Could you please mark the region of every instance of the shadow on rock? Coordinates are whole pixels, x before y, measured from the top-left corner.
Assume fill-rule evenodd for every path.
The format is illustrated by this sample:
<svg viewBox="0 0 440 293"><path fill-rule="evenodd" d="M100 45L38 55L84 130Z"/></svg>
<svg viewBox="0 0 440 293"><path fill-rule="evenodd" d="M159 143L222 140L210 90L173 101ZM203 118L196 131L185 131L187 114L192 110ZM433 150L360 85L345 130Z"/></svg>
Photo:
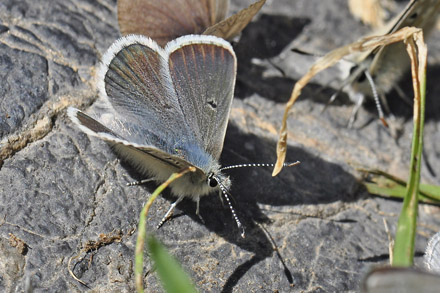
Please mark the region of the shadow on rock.
<svg viewBox="0 0 440 293"><path fill-rule="evenodd" d="M262 14L260 18L255 22L249 24L243 32L239 42L233 46L237 56L239 65L238 68L236 91L236 96L240 98L244 98L255 93L273 100L277 101L282 97L288 97L294 83L292 79L279 76L265 77L264 74L267 68L254 63L253 60L258 59L268 59L276 56L299 35L310 20L305 18L294 18L278 15L272 15ZM275 66L274 70L278 70Z"/></svg>
<svg viewBox="0 0 440 293"><path fill-rule="evenodd" d="M214 194L202 198L200 202L200 214L206 228L243 249L254 253L253 257L236 268L224 285L224 292L231 292L235 284L255 265L266 258L272 256L274 252L274 245L267 233L256 223L266 223L271 222L260 209L258 204L280 206L327 203L337 201L352 201L356 199L348 190L353 190L357 183L356 179L337 165L323 160L299 148L289 147L287 161L293 162L300 159L301 164L285 169L276 177L271 176L272 168L261 167L253 168L238 168L227 171L233 182L231 192L233 197L232 202L236 212L246 229L246 238L240 238L240 232L232 217L231 212L225 202L223 205L218 195ZM222 166L244 163L268 163L275 162L275 151L276 142L253 135L242 133L236 126L229 124L221 160ZM197 222L201 222L200 218L195 214L195 204L190 200L185 200L176 207ZM285 276L290 283L293 278L287 266L284 270ZM163 196L172 202L176 199L165 191Z"/></svg>

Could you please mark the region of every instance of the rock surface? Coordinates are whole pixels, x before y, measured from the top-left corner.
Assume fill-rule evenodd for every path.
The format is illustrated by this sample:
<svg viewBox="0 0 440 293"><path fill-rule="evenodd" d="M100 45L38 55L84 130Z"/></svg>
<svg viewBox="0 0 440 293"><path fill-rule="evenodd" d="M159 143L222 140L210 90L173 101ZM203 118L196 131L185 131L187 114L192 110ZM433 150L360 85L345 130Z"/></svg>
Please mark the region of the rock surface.
<svg viewBox="0 0 440 293"><path fill-rule="evenodd" d="M77 129L66 116L65 108L71 105L84 109L90 107L97 98L95 74L99 58L118 36L116 0L58 0L54 1L2 0L0 7L0 292L20 292L31 285L35 292L79 292L88 290L118 292L134 292L134 250L139 212L155 185L127 187L125 183L142 178L114 155L105 143L89 137ZM407 175L412 124L410 107L403 106L395 92L390 93L390 104L401 126L401 135L395 140L379 125L374 107L368 104L360 110L354 129L345 128L353 105L343 98L321 113L333 89L317 79L303 91L302 97L294 107L289 122L288 161L301 160L301 165L284 170L278 177L272 178L270 169L238 169L230 172L237 211L247 228L247 237L242 240L228 209L214 194L201 200L201 213L204 223L195 215L195 204L186 200L180 205L175 218L155 233L173 255L177 257L202 292L274 292L357 291L364 275L371 267L388 263L388 242L384 219L393 234L402 202L370 196L359 183L361 176L355 167L379 168L402 177ZM222 157L222 165L274 161L277 135L284 107L294 83L306 71L310 58L291 53L292 46L320 54L355 40L370 30L351 17L345 1L312 1L268 0L262 11L244 32L236 47L239 65L236 93ZM422 177L424 182L440 185L440 101L434 97L439 96L440 32L436 29L429 41L428 97L425 150ZM416 242L416 264L421 266L420 259L429 237L440 230L439 208L421 204L419 210L419 226ZM147 226L152 231L174 198L166 194L154 203ZM106 236L114 236L108 243L89 253L79 253L82 247ZM145 276L146 292L160 292L161 288L155 272ZM88 285L84 286L71 277L67 269L70 258L78 255L71 263L74 274ZM22 240L27 249L13 247L10 234ZM230 5L233 11L243 8L251 1L235 1ZM410 78L406 77L401 85L411 98ZM330 70L322 79L332 79ZM152 268L147 258L144 270ZM278 247L279 255L274 252L273 243Z"/></svg>

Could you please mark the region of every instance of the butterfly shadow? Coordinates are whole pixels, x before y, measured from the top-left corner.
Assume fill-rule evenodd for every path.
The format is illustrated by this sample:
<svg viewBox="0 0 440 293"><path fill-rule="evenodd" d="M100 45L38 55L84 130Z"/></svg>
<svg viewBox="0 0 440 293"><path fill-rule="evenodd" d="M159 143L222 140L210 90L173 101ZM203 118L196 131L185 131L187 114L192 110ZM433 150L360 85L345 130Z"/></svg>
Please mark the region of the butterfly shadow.
<svg viewBox="0 0 440 293"><path fill-rule="evenodd" d="M250 23L242 33L240 40L234 46L239 64L238 68L236 90L236 97L243 99L256 93L261 96L276 102L287 102L296 80L285 75L283 69L277 66L276 62L271 64L271 58L278 56L280 53L289 54L285 49L298 37L311 20L307 18L295 18L279 15L262 14L257 21ZM410 71L408 70L397 84L397 87L385 95L391 112L385 115L391 114L405 121L412 120L413 91ZM440 90L438 83L429 81L440 74L440 66L428 66L427 73L427 97L426 120L440 120L440 115L437 114L440 107L440 102L435 98ZM328 84L310 82L304 89L300 99L311 99L315 102L328 105L330 97L335 93L335 87ZM371 117L366 124L377 122L378 111L373 99L369 96L365 101L363 107ZM343 105L354 105L345 92L341 92L333 103L329 104L329 108ZM280 74L268 74L268 63L260 64L253 61L257 59L269 61L273 70L278 70ZM331 76L335 76L335 72L326 70L322 73L327 77L322 78L332 80ZM333 86L344 81L333 80Z"/></svg>
<svg viewBox="0 0 440 293"><path fill-rule="evenodd" d="M286 77L280 68L272 64L273 69L281 73L274 76L266 77L264 75L267 70L267 66L257 64L254 60L268 60L280 54L303 30L306 25L311 22L309 18L294 18L281 15L274 15L262 14L257 21L250 23L243 31L239 41L233 45L237 56L238 64L237 80L235 97L242 99L257 93L261 96L269 98L276 101L282 97L288 97L295 81L290 78Z"/></svg>
<svg viewBox="0 0 440 293"><path fill-rule="evenodd" d="M436 79L437 76L440 76L440 66L428 66L427 71L427 83L426 106L426 121L440 121L440 99L437 98L440 94L440 83Z"/></svg>
<svg viewBox="0 0 440 293"><path fill-rule="evenodd" d="M338 165L324 160L300 148L288 146L286 162L301 161L299 165L284 169L277 177L271 177L272 168L249 168L233 169L229 173L234 182L231 192L235 197L238 204L237 210L242 219L252 232L249 236L247 241L241 241L236 244L256 254L253 258L236 268L229 278L224 287L224 292L231 292L233 287L244 274L254 265L265 258L273 255L275 244L271 241L270 236L262 227L253 223L265 224L269 225L271 221L264 211L265 207L280 209L286 208L287 213L293 212L290 207L328 203L339 201L353 201L358 199L354 193L359 187L357 180ZM275 162L276 141L247 133L243 133L236 125L230 124L227 133L222 159L222 166L242 163ZM291 276L289 268L284 267L284 273L289 282L301 279L300 272L294 272ZM234 241L234 235L220 234L230 241ZM228 219L228 209L223 209ZM234 225L232 219L229 225Z"/></svg>
<svg viewBox="0 0 440 293"><path fill-rule="evenodd" d="M391 110L394 115L398 117L403 117L406 121L413 120L413 97L414 95L411 74L407 73L399 83L399 87L405 96L404 98L400 97L396 90L391 91L389 95L387 95ZM440 75L440 66L431 66L428 64L426 76L427 76L426 93L426 103L425 116L426 122L433 121L440 121L440 115L438 114L440 111L440 99L436 98L440 95L440 83L436 82L436 77Z"/></svg>
<svg viewBox="0 0 440 293"><path fill-rule="evenodd" d="M328 203L339 201L352 201L357 200L356 192L359 186L355 178L336 164L328 162L300 148L294 147L288 147L287 161L302 161L299 165L285 169L276 177L271 176L272 168L267 167L243 168L227 170L233 182L231 192L233 205L238 216L246 228L246 238L241 238L240 233L225 202L223 204L218 195L214 194L202 198L200 202L200 215L204 222L195 213L195 203L190 200L185 200L178 205L175 213L177 217L184 215L191 217L193 221L201 224L221 237L245 250L254 253L251 258L236 267L227 280L223 287L223 292L231 292L240 279L254 266L265 259L274 255L274 250L283 264L282 254L277 250L269 232L265 228L266 224L270 228L271 220L260 206L287 208L287 213L294 213L290 207ZM240 128L230 123L227 133L221 161L222 166L244 163L270 163L276 160L274 151L276 145L275 141L247 133L243 133ZM171 234L177 239L184 236L185 231L172 221L165 228L167 234ZM296 272L284 265L284 274L287 280L291 284L302 278L300 271ZM175 201L175 197L171 196L167 191L161 195L171 202ZM160 220L160 213L153 213L153 217ZM153 190L154 183L149 189Z"/></svg>
<svg viewBox="0 0 440 293"><path fill-rule="evenodd" d="M286 63L286 58L278 58L280 54L293 54L288 48L292 42L301 34L304 29L311 21L309 18L295 18L279 15L272 15L262 14L258 20L248 25L242 34L239 41L233 44L238 60L238 66L237 79L235 93L236 98L244 99L255 94L275 102L287 102L290 96L296 80L285 72L285 63L281 67L279 62ZM328 104L330 98L335 91L334 87L330 86L330 81L326 85L312 81L304 88L299 100L306 98L322 104ZM349 104L353 104L345 93L341 93L341 97L332 103L332 105ZM327 79L334 81L335 72L331 72L327 74ZM314 59L319 58L314 56L307 56L297 54L299 58L310 58ZM301 66L308 63L300 62ZM298 64L292 64L292 66L298 66Z"/></svg>

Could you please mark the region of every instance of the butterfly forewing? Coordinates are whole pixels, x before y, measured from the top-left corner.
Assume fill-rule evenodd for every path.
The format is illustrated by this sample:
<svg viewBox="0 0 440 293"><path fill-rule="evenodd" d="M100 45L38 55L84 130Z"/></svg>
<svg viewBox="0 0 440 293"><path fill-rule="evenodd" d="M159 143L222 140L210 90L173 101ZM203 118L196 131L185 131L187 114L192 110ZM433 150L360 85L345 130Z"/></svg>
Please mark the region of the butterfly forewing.
<svg viewBox="0 0 440 293"><path fill-rule="evenodd" d="M395 20L391 22L392 26L387 33L392 33L406 26L412 26L422 28L425 35L428 35L433 28L440 10L440 0L412 0L404 10ZM408 58L405 58L407 53L405 52L403 43L399 42L399 43L390 45L379 49L377 53L375 53L374 60L372 63L371 73L374 75L377 71L380 71L379 67L383 60L389 60L396 65L400 59L409 64Z"/></svg>
<svg viewBox="0 0 440 293"><path fill-rule="evenodd" d="M171 43L166 49L169 53L169 68L182 112L198 136L198 140L206 152L212 155L215 159L219 158L222 148L233 96L236 73L236 57L230 45L225 41L221 42L217 41L208 42L210 37L188 37L186 44L183 40L181 45Z"/></svg>
<svg viewBox="0 0 440 293"><path fill-rule="evenodd" d="M248 7L231 16L224 20L223 20L208 28L202 33L205 35L212 35L226 39L231 39L240 33L249 23L252 19L259 11L262 7L265 4L266 0L261 0L254 3Z"/></svg>
<svg viewBox="0 0 440 293"><path fill-rule="evenodd" d="M436 16L438 15L440 6L440 0L412 0L407 6L402 13L398 16L389 32L393 32L398 30L406 26L413 26L425 29L432 29L431 25L436 22Z"/></svg>
<svg viewBox="0 0 440 293"><path fill-rule="evenodd" d="M115 136L115 137L120 138L122 137L120 137L111 130L100 123L94 119L80 111L76 110L76 112L73 107L72 110L69 110L69 115L75 119L74 121L80 126L84 127L94 133L104 133Z"/></svg>
<svg viewBox="0 0 440 293"><path fill-rule="evenodd" d="M118 0L118 19L120 30L123 35L132 34L139 34L151 37L162 46L171 40L184 35L201 33L207 28L211 26L225 17L229 1L227 0L168 0L164 1L160 0Z"/></svg>

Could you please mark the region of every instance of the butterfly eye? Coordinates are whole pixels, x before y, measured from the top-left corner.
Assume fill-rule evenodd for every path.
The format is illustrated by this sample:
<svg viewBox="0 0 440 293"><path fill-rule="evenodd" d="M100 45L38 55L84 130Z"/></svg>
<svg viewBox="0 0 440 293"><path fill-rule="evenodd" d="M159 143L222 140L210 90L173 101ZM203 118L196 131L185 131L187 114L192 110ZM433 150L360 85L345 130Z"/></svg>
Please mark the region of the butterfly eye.
<svg viewBox="0 0 440 293"><path fill-rule="evenodd" d="M218 181L217 180L214 176L210 175L208 178L208 182L209 186L213 188L217 186L218 185Z"/></svg>
<svg viewBox="0 0 440 293"><path fill-rule="evenodd" d="M366 75L363 71L359 77L358 76L357 82L360 83L361 83L366 80Z"/></svg>
<svg viewBox="0 0 440 293"><path fill-rule="evenodd" d="M415 13L409 16L408 19L415 20L417 18L418 14L416 11Z"/></svg>
<svg viewBox="0 0 440 293"><path fill-rule="evenodd" d="M366 77L365 73L363 72L357 77L356 82L361 83L364 81L365 81ZM353 66L350 70L350 76L355 73L358 69L359 71L359 66Z"/></svg>

